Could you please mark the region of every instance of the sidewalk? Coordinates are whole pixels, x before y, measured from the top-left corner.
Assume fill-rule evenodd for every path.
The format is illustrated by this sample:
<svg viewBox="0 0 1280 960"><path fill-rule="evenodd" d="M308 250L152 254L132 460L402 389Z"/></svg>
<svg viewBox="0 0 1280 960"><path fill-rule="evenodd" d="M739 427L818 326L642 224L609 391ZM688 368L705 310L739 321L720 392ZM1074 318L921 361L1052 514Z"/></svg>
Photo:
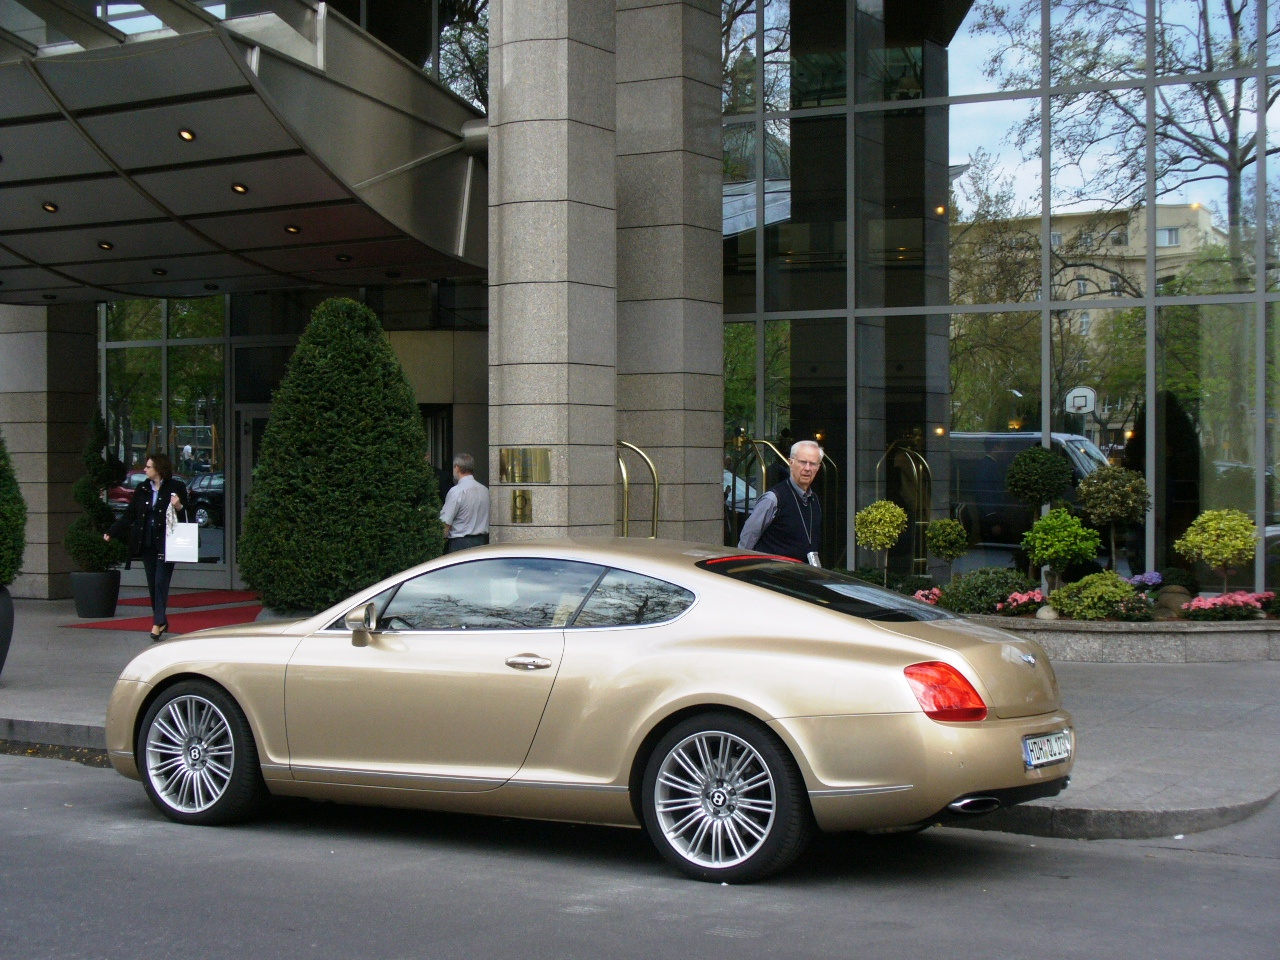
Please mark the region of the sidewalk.
<svg viewBox="0 0 1280 960"><path fill-rule="evenodd" d="M1075 718L1078 754L1070 788L1058 797L1026 804L974 820L971 826L1047 836L1095 839L1164 836L1201 831L1245 819L1280 792L1280 661L1156 664L1056 663L1065 704ZM123 665L150 644L144 632L63 628L77 621L71 601L16 600L15 634L7 662L0 674L0 740L103 748L103 717L112 686ZM121 616L142 612L146 609L121 608ZM125 590L121 597L143 592Z"/></svg>

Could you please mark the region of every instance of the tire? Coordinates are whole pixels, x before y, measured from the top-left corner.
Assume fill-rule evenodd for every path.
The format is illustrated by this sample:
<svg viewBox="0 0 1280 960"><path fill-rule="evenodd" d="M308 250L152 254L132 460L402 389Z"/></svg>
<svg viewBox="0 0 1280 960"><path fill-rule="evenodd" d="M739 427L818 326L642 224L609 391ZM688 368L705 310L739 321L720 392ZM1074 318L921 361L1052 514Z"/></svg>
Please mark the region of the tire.
<svg viewBox="0 0 1280 960"><path fill-rule="evenodd" d="M645 829L663 857L692 878L711 882L746 883L762 879L785 869L804 851L814 831L814 821L801 775L784 744L770 730L753 720L729 713L708 713L684 720L660 739L645 768L641 801Z"/></svg>
<svg viewBox="0 0 1280 960"><path fill-rule="evenodd" d="M212 520L211 512L205 505L198 505L195 509L195 522L202 528L209 526Z"/></svg>
<svg viewBox="0 0 1280 960"><path fill-rule="evenodd" d="M140 726L136 746L137 762L148 797L165 816L179 823L203 825L225 824L249 819L263 807L267 793L251 728L237 704L224 690L206 680L183 681L165 690L149 707Z"/></svg>

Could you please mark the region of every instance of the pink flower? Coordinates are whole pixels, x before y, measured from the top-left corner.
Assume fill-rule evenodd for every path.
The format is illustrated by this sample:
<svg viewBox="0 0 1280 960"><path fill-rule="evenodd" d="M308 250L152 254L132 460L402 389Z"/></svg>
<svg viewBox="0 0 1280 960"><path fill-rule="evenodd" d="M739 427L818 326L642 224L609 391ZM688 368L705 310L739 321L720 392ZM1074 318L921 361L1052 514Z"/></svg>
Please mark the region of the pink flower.
<svg viewBox="0 0 1280 960"><path fill-rule="evenodd" d="M935 606L939 603L942 593L940 587L934 587L927 590L915 591L914 598L918 600Z"/></svg>

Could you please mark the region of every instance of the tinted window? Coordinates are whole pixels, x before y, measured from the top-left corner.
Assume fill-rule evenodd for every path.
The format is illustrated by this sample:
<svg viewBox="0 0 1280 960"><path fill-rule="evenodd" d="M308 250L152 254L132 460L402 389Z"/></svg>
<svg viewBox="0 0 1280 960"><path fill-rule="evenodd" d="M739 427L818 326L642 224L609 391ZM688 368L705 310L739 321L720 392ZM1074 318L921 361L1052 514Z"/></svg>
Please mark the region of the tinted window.
<svg viewBox="0 0 1280 960"><path fill-rule="evenodd" d="M393 630L550 628L565 626L603 570L600 566L537 558L511 558L462 563L425 573L402 584L379 618L379 628Z"/></svg>
<svg viewBox="0 0 1280 960"><path fill-rule="evenodd" d="M606 627L657 623L675 618L693 603L694 595L684 588L656 579L620 570L610 570L600 582L572 624L573 627Z"/></svg>
<svg viewBox="0 0 1280 960"><path fill-rule="evenodd" d="M702 561L698 566L749 584L852 616L879 621L928 621L954 618L953 614L936 607L833 571L802 564L750 558L731 558L723 560Z"/></svg>

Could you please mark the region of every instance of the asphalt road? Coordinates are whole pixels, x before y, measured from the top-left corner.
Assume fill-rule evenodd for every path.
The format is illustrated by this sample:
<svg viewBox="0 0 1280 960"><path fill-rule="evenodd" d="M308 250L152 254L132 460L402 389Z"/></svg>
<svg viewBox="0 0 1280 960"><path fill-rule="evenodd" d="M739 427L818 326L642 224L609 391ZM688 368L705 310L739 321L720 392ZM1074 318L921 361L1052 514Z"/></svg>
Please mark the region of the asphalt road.
<svg viewBox="0 0 1280 960"><path fill-rule="evenodd" d="M1258 960L1280 956L1280 803L1239 825L1178 840L1068 842L949 828L895 838L823 837L789 874L761 885L733 887L688 882L664 866L641 832L285 802L255 825L213 829L172 825L151 807L139 785L108 771L57 760L0 755L0 959L99 958L126 960L314 958L381 960L385 958L698 958L1024 958Z"/></svg>

